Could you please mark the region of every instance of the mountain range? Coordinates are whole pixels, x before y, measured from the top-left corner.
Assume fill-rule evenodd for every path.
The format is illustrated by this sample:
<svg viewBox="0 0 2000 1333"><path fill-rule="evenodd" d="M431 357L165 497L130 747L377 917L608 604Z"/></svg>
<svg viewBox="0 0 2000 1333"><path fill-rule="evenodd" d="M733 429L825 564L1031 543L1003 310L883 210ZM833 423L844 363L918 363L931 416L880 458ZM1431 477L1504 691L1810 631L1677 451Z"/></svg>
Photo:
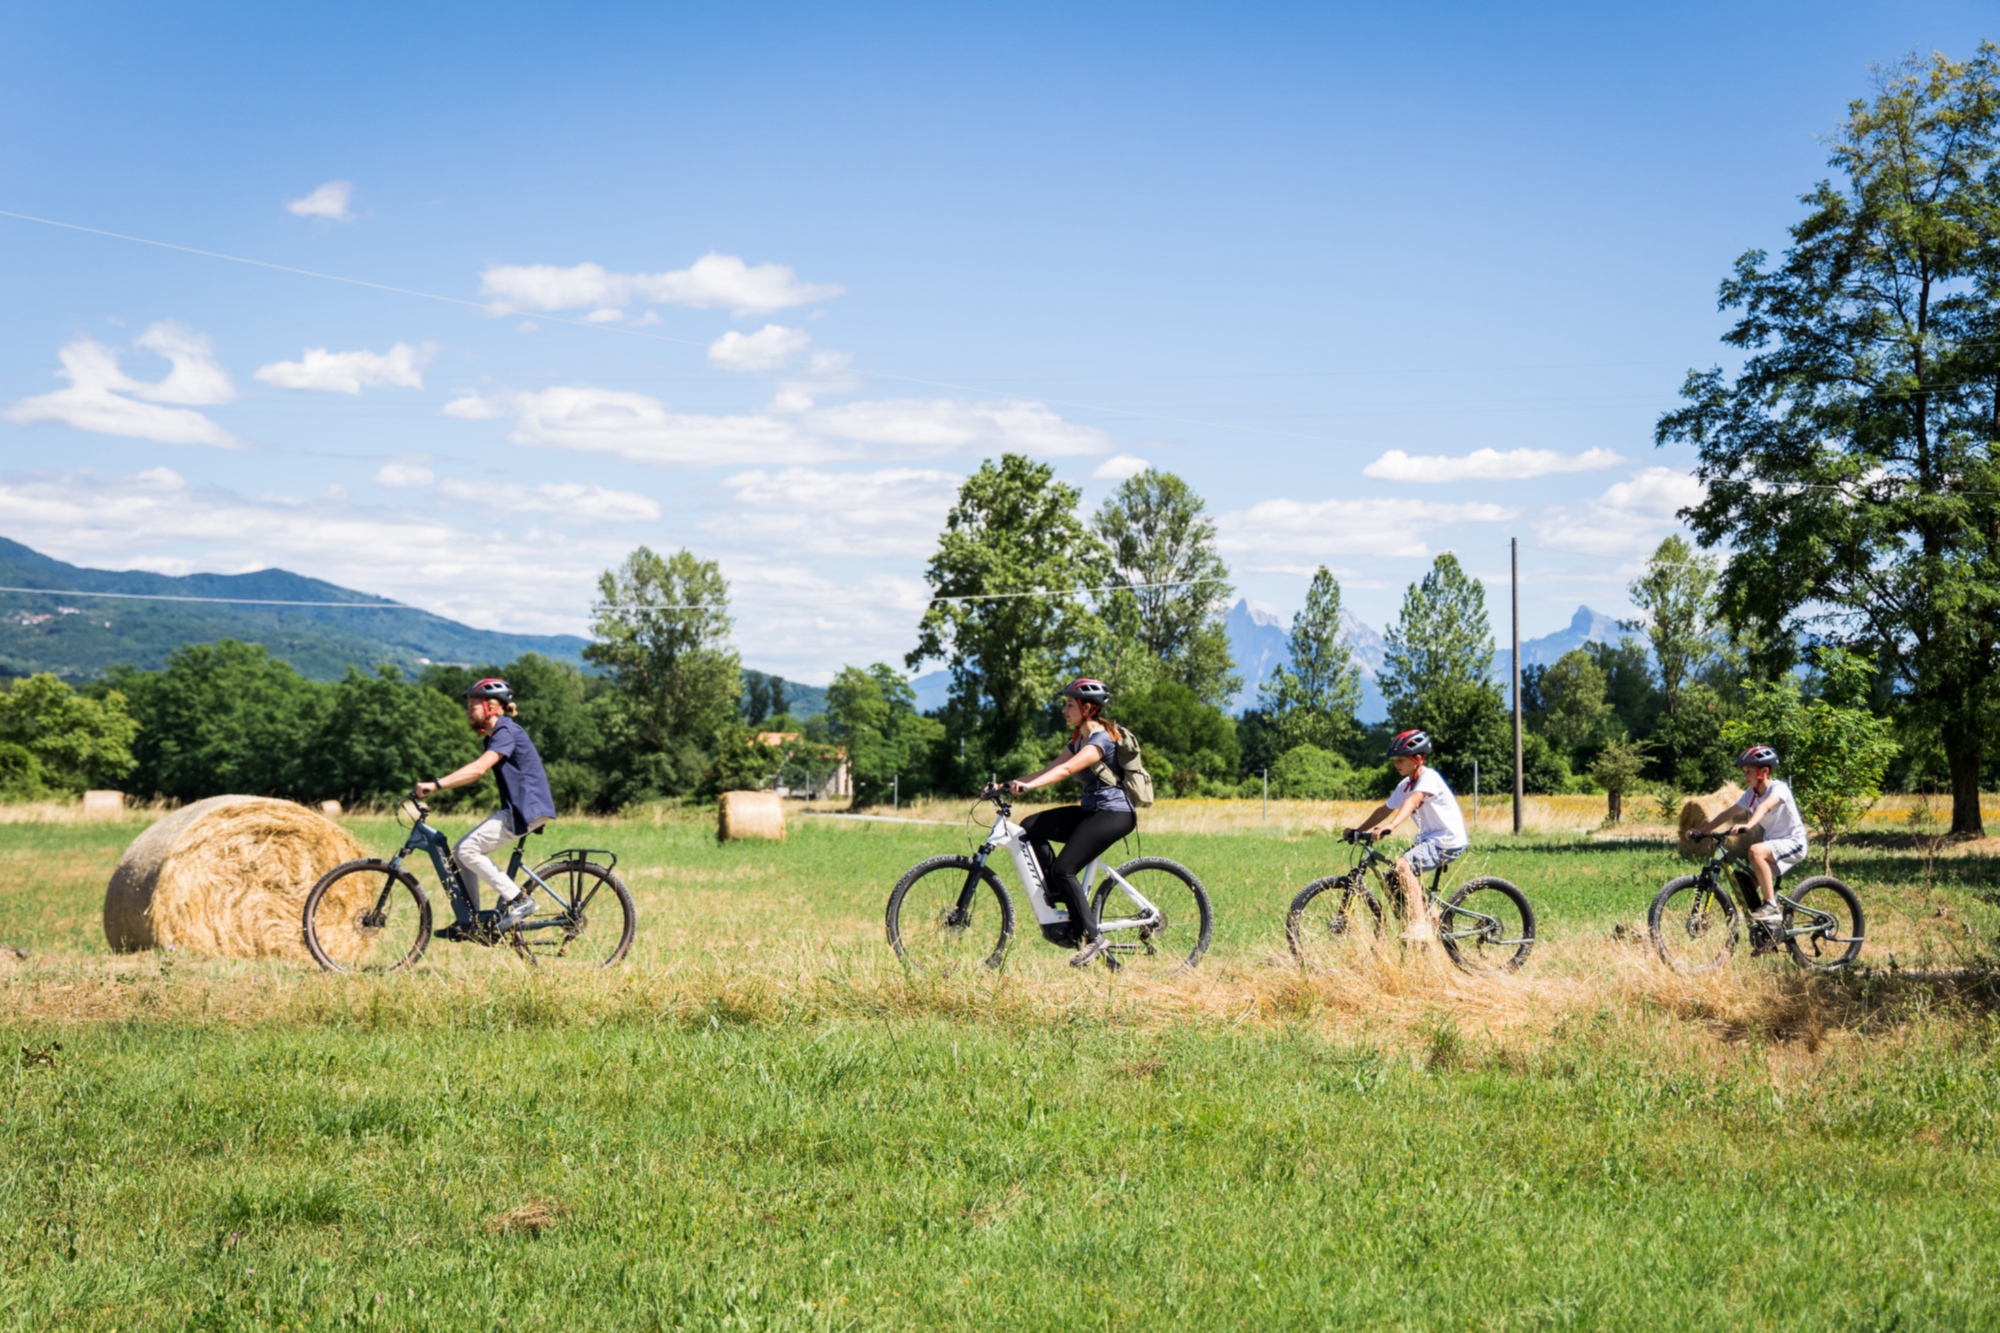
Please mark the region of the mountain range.
<svg viewBox="0 0 2000 1333"><path fill-rule="evenodd" d="M528 652L581 666L585 638L568 635L522 635L476 629L449 619L278 568L239 575L201 574L179 577L136 571L107 571L69 564L0 537L0 588L48 591L0 591L0 679L50 671L71 682L89 680L115 664L160 670L169 654L184 645L230 638L263 645L310 679L337 680L352 666L367 670L389 663L413 674L433 663L500 666ZM799 716L823 711L825 690L787 681L785 699ZM336 603L331 606L272 606L260 602ZM764 674L745 669L746 685Z"/></svg>

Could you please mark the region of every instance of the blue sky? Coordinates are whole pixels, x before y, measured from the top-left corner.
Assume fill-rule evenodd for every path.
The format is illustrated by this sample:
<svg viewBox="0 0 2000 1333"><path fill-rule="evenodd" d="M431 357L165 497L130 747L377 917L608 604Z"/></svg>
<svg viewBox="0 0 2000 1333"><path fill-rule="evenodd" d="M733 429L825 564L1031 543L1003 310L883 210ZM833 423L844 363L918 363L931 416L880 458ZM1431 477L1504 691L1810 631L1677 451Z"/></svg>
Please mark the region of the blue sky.
<svg viewBox="0 0 2000 1333"><path fill-rule="evenodd" d="M0 11L0 209L471 302L399 295L0 217L0 532L77 563L181 572L284 566L498 629L582 632L596 574L639 542L719 559L731 580L745 662L806 681L907 650L924 597L921 568L958 478L1004 448L1046 458L1094 504L1140 462L1182 473L1208 498L1242 592L1290 613L1317 562L1340 572L1351 610L1380 627L1436 550L1454 549L1504 597L1507 539L1522 540L1524 636L1557 629L1581 601L1616 614L1630 573L1694 494L1685 451L1654 449L1650 431L1688 369L1720 360L1715 284L1745 248L1780 249L1848 100L1869 93L1869 64L1936 48L1961 57L1993 29L1990 9L1919 3L1690 6L696 6L181 7L14 5Z"/></svg>

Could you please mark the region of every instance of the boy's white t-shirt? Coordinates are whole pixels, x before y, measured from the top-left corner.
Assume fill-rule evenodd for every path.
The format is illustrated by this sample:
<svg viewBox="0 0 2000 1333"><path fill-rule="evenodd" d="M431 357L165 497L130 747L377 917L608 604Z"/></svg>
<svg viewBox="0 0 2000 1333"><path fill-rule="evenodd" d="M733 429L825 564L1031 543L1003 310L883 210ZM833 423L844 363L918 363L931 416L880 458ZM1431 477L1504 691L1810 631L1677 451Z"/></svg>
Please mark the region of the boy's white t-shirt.
<svg viewBox="0 0 2000 1333"><path fill-rule="evenodd" d="M1795 838L1805 842L1807 831L1788 783L1772 777L1762 797L1753 788L1747 789L1736 804L1739 809L1751 811L1774 795L1779 801L1763 823L1765 840L1776 842Z"/></svg>
<svg viewBox="0 0 2000 1333"><path fill-rule="evenodd" d="M1442 840L1448 848L1464 848L1469 842L1462 813L1453 793L1440 773L1426 764L1414 777L1414 789L1427 798L1412 817L1419 841ZM1407 800L1412 787L1413 779L1406 778L1399 782L1385 802L1390 809L1399 809Z"/></svg>

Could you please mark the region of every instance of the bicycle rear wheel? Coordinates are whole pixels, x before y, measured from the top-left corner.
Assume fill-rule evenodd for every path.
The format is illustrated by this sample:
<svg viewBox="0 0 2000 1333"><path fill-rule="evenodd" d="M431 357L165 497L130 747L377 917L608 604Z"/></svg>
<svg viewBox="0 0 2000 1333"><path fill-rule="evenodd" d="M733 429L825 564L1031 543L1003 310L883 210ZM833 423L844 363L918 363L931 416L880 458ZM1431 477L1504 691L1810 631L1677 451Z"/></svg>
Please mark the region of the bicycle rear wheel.
<svg viewBox="0 0 2000 1333"><path fill-rule="evenodd" d="M635 937L636 914L629 892L616 875L603 866L587 861L569 860L538 866L533 873L549 887L545 890L524 885L533 890L539 911L513 930L517 951L531 964L590 968L610 966L624 959Z"/></svg>
<svg viewBox="0 0 2000 1333"><path fill-rule="evenodd" d="M1792 892L1781 896L1807 910L1802 912L1785 905L1783 928L1787 934L1786 944L1797 964L1816 971L1831 972L1843 969L1857 957L1865 940L1864 916L1857 895L1843 882L1829 875L1807 879ZM1830 922L1812 914L1823 914Z"/></svg>
<svg viewBox="0 0 2000 1333"><path fill-rule="evenodd" d="M1509 882L1492 876L1467 880L1439 908L1438 935L1452 961L1467 972L1488 974L1516 970L1524 963L1534 947L1536 926L1532 907L1523 892Z"/></svg>
<svg viewBox="0 0 2000 1333"><path fill-rule="evenodd" d="M431 905L414 877L408 872L375 858L346 862L325 873L309 892L303 912L303 938L307 949L324 970L351 973L379 973L399 970L415 963L423 955L431 934Z"/></svg>
<svg viewBox="0 0 2000 1333"><path fill-rule="evenodd" d="M1128 862L1105 876L1093 892L1093 914L1107 942L1106 960L1113 966L1144 976L1166 977L1198 966L1212 936L1212 909L1204 887L1188 869L1166 858L1145 857Z"/></svg>
<svg viewBox="0 0 2000 1333"><path fill-rule="evenodd" d="M1286 919L1287 938L1293 956L1304 969L1317 973L1334 973L1349 970L1374 953L1385 936L1382 906L1357 872L1349 875L1323 878L1307 885L1293 899Z"/></svg>
<svg viewBox="0 0 2000 1333"><path fill-rule="evenodd" d="M1698 877L1688 876L1669 881L1652 901L1648 917L1649 932L1662 960L1676 971L1686 973L1707 972L1723 965L1734 951L1739 937L1739 911L1735 900L1724 887L1705 883Z"/></svg>
<svg viewBox="0 0 2000 1333"><path fill-rule="evenodd" d="M906 968L913 973L938 978L1000 967L1014 931L1013 905L1006 890L992 870L965 856L940 856L915 865L892 890L886 910L887 939Z"/></svg>

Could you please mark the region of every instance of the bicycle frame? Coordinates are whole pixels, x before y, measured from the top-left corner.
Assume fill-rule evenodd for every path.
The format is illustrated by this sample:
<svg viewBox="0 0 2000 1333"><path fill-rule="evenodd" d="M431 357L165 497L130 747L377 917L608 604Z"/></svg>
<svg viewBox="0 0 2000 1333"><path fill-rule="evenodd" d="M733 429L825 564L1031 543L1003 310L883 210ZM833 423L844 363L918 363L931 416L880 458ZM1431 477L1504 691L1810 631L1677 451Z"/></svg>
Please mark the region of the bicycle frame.
<svg viewBox="0 0 2000 1333"><path fill-rule="evenodd" d="M1069 915L1050 904L1042 870L1023 827L1011 821L1011 807L1000 802L989 836L977 851L976 861L982 868L995 850L1007 851L1026 890L1029 904L1040 926L1070 923ZM1118 886L1141 915L1134 917L1121 917L1097 922L1102 933L1151 927L1164 917L1156 906L1100 858L1092 862L1079 877L1087 900L1096 874L1100 870ZM978 877L969 875L956 909L961 915L970 909Z"/></svg>
<svg viewBox="0 0 2000 1333"><path fill-rule="evenodd" d="M426 854L447 894L457 923L465 926L475 923L478 910L478 885L476 876L461 876L446 836L426 822L428 808L417 804L416 815L404 844L388 863L399 871L404 857L420 851ZM590 899L574 903L524 864L525 835L516 840L506 872L507 877L521 886L524 893L531 894L538 887L563 909L544 919L530 919L512 928L518 932L563 928L581 916ZM551 860L584 860L611 870L618 860L614 854L593 849L569 849L556 854ZM594 860L600 856L609 856L608 863ZM385 900L390 889L385 884L383 895ZM530 883L521 884L523 874ZM377 912L385 905L378 902Z"/></svg>
<svg viewBox="0 0 2000 1333"><path fill-rule="evenodd" d="M1427 886L1420 875L1418 882L1424 893L1426 907L1433 910L1437 917L1440 936L1453 942L1476 937L1493 938L1503 924L1498 918L1465 906L1444 904L1438 893L1446 871L1453 862L1438 865L1432 872ZM1382 854L1371 839L1349 872L1356 882L1372 871L1398 917L1408 913L1399 877L1393 873L1397 859ZM1455 924L1462 918L1470 920L1470 927L1461 929Z"/></svg>
<svg viewBox="0 0 2000 1333"><path fill-rule="evenodd" d="M1724 871L1733 883L1747 919L1762 906L1762 900L1747 860L1730 850L1721 838L1716 838L1714 851L1698 873L1701 893L1723 894ZM1838 918L1797 901L1784 893L1782 877L1775 886L1775 900L1794 915L1794 920L1805 918L1805 925L1785 923L1775 927L1750 919L1749 924L1752 933L1761 931L1768 935L1773 946L1793 938L1820 934L1829 941L1845 944L1856 938L1831 934L1838 924ZM1700 909L1704 899L1697 894L1695 909Z"/></svg>

